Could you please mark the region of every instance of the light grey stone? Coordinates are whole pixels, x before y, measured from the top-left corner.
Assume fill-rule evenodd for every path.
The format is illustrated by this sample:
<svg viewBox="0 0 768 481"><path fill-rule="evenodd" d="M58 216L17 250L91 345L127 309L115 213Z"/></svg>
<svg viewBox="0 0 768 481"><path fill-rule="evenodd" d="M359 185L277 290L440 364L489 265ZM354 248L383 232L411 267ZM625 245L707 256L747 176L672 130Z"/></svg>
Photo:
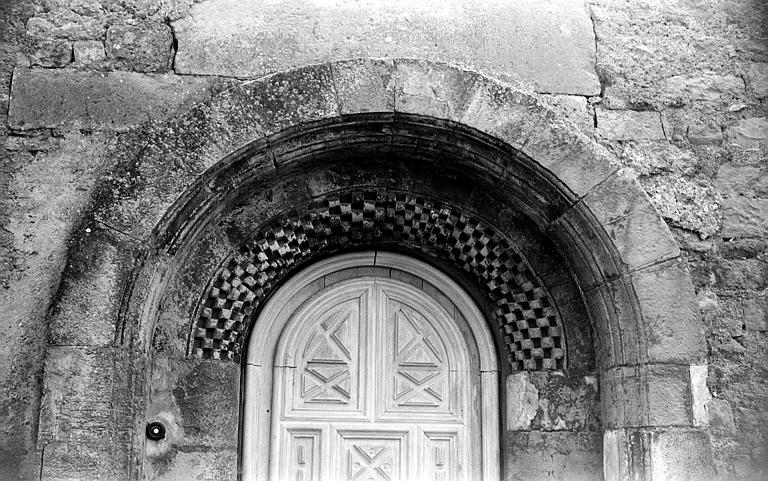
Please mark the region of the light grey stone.
<svg viewBox="0 0 768 481"><path fill-rule="evenodd" d="M45 70L18 68L14 71L9 112L9 124L16 129L53 128L73 128L103 130L125 130L144 121L161 119L175 111L182 105L191 103L201 98L211 80L203 78L181 77L173 75L150 75L126 72L97 73L74 70Z"/></svg>
<svg viewBox="0 0 768 481"><path fill-rule="evenodd" d="M507 431L522 431L530 429L531 422L536 415L538 408L539 392L535 385L531 382L529 372L520 372L508 376L506 382L507 426Z"/></svg>
<svg viewBox="0 0 768 481"><path fill-rule="evenodd" d="M84 40L82 41L76 41L73 46L74 55L74 59L77 64L86 65L96 62L105 60L106 55L103 43L101 41L91 40Z"/></svg>
<svg viewBox="0 0 768 481"><path fill-rule="evenodd" d="M544 97L554 110L562 113L578 126L584 133L591 134L594 129L594 120L592 112L587 102L587 98L583 96L565 95L545 95Z"/></svg>
<svg viewBox="0 0 768 481"><path fill-rule="evenodd" d="M709 403L708 409L709 413L709 422L711 430L720 434L728 435L732 435L736 434L736 427L733 412L729 402L722 399L712 399Z"/></svg>
<svg viewBox="0 0 768 481"><path fill-rule="evenodd" d="M768 234L768 199L751 199L743 197L738 197L723 200L723 223L720 235L725 238L739 238L760 237L765 238Z"/></svg>
<svg viewBox="0 0 768 481"><path fill-rule="evenodd" d="M745 149L758 149L762 145L768 144L768 117L759 117L757 118L750 118L739 121L736 125L728 128L727 132L731 143Z"/></svg>
<svg viewBox="0 0 768 481"><path fill-rule="evenodd" d="M707 408L711 399L711 395L707 386L708 366L704 364L690 366L690 378L692 403L693 425L697 427L706 427L709 423Z"/></svg>
<svg viewBox="0 0 768 481"><path fill-rule="evenodd" d="M752 92L757 98L762 99L768 97L768 63L751 63L746 73L747 84Z"/></svg>
<svg viewBox="0 0 768 481"><path fill-rule="evenodd" d="M712 101L727 100L731 98L737 98L744 93L744 82L741 78L731 75L721 75L714 72L699 72L674 76L666 79L665 100L667 104L676 104L682 101L686 103L690 101Z"/></svg>
<svg viewBox="0 0 768 481"><path fill-rule="evenodd" d="M534 85L539 92L586 95L597 95L601 89L595 70L595 38L589 15L582 1L560 0L538 1L464 0L405 2L390 2L342 0L334 3L285 0L269 2L245 3L239 0L210 0L193 6L190 15L172 23L179 45L174 68L180 73L255 78L296 66L357 57L416 57L468 65L492 75L520 80Z"/></svg>
<svg viewBox="0 0 768 481"><path fill-rule="evenodd" d="M598 109L596 113L597 117L597 131L600 136L607 140L658 140L665 139L659 112L647 111L615 110L610 110Z"/></svg>
<svg viewBox="0 0 768 481"><path fill-rule="evenodd" d="M724 196L733 197L739 196L754 197L768 197L768 173L759 167L755 166L743 166L721 165L715 179L715 186Z"/></svg>

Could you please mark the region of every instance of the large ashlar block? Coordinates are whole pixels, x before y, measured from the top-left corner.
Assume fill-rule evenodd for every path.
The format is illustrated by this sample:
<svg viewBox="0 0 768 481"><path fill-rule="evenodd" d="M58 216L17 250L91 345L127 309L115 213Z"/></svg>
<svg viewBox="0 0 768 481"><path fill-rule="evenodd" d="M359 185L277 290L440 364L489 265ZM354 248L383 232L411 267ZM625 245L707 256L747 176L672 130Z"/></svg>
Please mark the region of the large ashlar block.
<svg viewBox="0 0 768 481"><path fill-rule="evenodd" d="M513 481L545 481L553 479L575 481L593 481L602 478L600 433L584 433L569 431L534 431L532 432L514 432L507 435L508 445L504 462L504 475L502 479Z"/></svg>
<svg viewBox="0 0 768 481"><path fill-rule="evenodd" d="M598 95L601 87L595 70L595 35L586 5L580 1L562 0L505 2L500 0L426 0L417 2L365 0L361 1L313 2L282 0L267 2L232 0L209 0L194 5L188 16L172 23L179 46L174 65L177 72L185 74L232 76L242 78L256 78L298 66L359 57L416 57L465 65L494 76L531 83L539 92L582 95Z"/></svg>
<svg viewBox="0 0 768 481"><path fill-rule="evenodd" d="M162 120L173 114L182 106L189 106L203 99L208 88L213 81L207 78L170 75L153 75L129 72L92 72L70 69L36 69L18 68L14 70L9 111L9 122L12 128L20 129L53 128L76 128L90 130L107 130L124 131L148 120Z"/></svg>
<svg viewBox="0 0 768 481"><path fill-rule="evenodd" d="M694 387L690 373L690 367L673 364L648 364L640 366L612 368L601 374L601 386L602 418L603 426L608 429L650 426L693 426L695 414L693 400ZM695 389L699 389L698 379Z"/></svg>
<svg viewBox="0 0 768 481"><path fill-rule="evenodd" d="M657 429L645 428L646 429L608 430L603 434L603 473L605 481L631 481L641 479L645 481L711 481L715 479L710 441L706 432L698 429L680 428Z"/></svg>

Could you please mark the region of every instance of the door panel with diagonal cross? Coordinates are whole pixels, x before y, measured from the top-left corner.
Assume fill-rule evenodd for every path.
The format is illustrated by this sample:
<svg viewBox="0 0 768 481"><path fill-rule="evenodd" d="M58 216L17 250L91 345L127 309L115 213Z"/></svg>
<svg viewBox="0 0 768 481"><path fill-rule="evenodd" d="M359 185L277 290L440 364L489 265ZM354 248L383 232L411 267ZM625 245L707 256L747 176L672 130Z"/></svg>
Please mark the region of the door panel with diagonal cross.
<svg viewBox="0 0 768 481"><path fill-rule="evenodd" d="M275 365L270 473L273 480L312 481L368 480L403 481L427 479L445 481L473 479L479 466L479 454L468 437L475 421L469 403L473 396L475 373L470 369L466 344L449 306L441 305L421 290L393 279L381 278L363 278L339 283L319 292L296 310L281 338Z"/></svg>

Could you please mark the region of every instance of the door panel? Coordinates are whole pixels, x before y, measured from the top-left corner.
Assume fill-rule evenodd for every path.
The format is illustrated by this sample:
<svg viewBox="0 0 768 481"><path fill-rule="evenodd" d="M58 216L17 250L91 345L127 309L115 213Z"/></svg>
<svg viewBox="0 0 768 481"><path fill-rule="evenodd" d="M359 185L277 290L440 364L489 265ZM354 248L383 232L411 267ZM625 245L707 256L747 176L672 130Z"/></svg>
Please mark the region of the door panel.
<svg viewBox="0 0 768 481"><path fill-rule="evenodd" d="M471 409L466 405L474 388L463 339L454 323L453 315L413 287L388 279L369 279L335 286L318 293L294 313L279 343L287 343L285 360L275 362L271 458L273 479L340 481L345 480L365 480L408 481L424 479L451 481L472 479L471 466L478 466L479 448L466 442L471 424Z"/></svg>

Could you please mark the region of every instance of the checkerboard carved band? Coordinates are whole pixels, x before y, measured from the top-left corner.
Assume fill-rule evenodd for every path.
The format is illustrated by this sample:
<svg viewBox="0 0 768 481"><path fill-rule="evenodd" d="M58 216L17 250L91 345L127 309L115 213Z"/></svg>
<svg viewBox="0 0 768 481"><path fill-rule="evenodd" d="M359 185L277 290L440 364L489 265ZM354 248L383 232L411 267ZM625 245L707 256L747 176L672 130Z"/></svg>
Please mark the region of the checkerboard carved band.
<svg viewBox="0 0 768 481"><path fill-rule="evenodd" d="M261 302L291 272L317 257L354 247L395 245L414 249L451 263L467 273L493 303L492 319L501 331L507 350L507 356L513 370L563 369L566 356L562 326L558 311L545 287L524 258L504 235L489 225L449 205L408 193L368 190L326 195L315 199L305 207L275 218L257 230L256 234L225 262L205 296L192 332L191 356L239 361L247 324L253 321Z"/></svg>

